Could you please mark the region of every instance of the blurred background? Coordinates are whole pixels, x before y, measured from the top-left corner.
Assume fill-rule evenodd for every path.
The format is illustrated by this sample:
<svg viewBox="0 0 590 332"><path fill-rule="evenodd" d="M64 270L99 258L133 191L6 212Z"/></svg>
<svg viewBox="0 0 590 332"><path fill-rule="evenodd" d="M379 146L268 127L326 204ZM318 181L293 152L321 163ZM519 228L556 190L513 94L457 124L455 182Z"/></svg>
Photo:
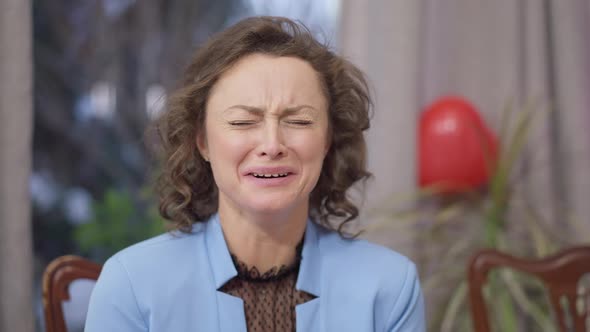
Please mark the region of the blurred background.
<svg viewBox="0 0 590 332"><path fill-rule="evenodd" d="M375 100L375 113L367 136L370 168L374 175L362 194L352 193L363 207L358 227L365 230L364 237L402 252L417 261L426 298L429 331L471 331L464 276L467 258L481 247L493 247L528 257L541 257L568 246L589 242L590 145L590 1L511 0L501 1L439 0L283 0L55 0L0 0L0 331L44 331L41 300L41 274L50 261L62 255L77 254L100 263L119 249L165 231L150 187L158 168L150 151L151 137L145 133L151 120L162 111L166 98L195 49L214 33L249 15L278 15L301 20L324 42L359 66L368 76ZM445 143L445 132L455 132L463 119L445 117L445 107L464 109L476 114L491 137L497 169L483 171L482 179L459 184L443 193L429 190L436 181L459 181L449 172L425 180L432 167L428 150L446 149L447 156L458 155L453 171L475 172L469 154L480 155L458 143ZM553 317L545 304L538 305L541 317L523 318L533 305L507 300L516 316L498 313L500 331L552 330L547 323ZM80 330L86 308L73 297L66 314L71 331ZM426 114L442 114L440 131L429 132ZM535 286L519 280L519 287L543 304L547 300L533 290ZM93 285L89 284L76 290L82 301ZM478 139L466 135L461 142Z"/></svg>

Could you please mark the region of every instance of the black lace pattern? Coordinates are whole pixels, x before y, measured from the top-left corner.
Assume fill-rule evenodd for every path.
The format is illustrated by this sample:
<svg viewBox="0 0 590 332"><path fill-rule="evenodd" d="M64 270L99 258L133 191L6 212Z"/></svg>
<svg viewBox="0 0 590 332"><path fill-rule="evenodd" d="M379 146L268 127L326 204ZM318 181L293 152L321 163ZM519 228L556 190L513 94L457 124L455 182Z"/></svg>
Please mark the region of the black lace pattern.
<svg viewBox="0 0 590 332"><path fill-rule="evenodd" d="M275 266L262 274L255 266L250 267L245 263L239 260L235 255L230 253L233 263L238 273L238 278L251 282L266 282L279 280L291 274L296 274L299 269L301 259L302 241L297 245L295 261L289 265L282 265L279 267Z"/></svg>
<svg viewBox="0 0 590 332"><path fill-rule="evenodd" d="M314 299L314 295L294 289L301 261L302 242L297 246L295 261L291 264L272 268L262 274L256 267L249 267L244 263L238 260L236 256L231 254L232 260L239 274L227 282L219 290L225 293L241 298L244 303L244 310L248 332L295 331L296 323L295 306Z"/></svg>

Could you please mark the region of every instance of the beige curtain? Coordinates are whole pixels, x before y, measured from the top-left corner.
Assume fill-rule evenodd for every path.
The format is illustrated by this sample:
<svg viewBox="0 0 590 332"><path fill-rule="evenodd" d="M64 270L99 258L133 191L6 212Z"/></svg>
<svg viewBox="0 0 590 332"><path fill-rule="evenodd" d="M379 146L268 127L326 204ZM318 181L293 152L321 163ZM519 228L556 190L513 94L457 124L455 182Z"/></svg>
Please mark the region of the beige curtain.
<svg viewBox="0 0 590 332"><path fill-rule="evenodd" d="M588 219L590 205L586 202L590 192L590 176L586 172L590 165L590 0L559 1L517 0L488 1L456 0L414 0L410 1L364 0L358 1L342 0L340 43L341 51L356 63L368 74L376 95L376 112L367 138L369 145L369 166L376 178L368 186L365 212L383 204L393 194L415 190L415 145L417 118L421 109L440 96L459 93L476 104L492 128L499 129L501 112L508 100L514 100L516 109L530 100L539 101L540 121L531 137L527 167L531 177L529 191L545 209L546 214L556 222L567 217Z"/></svg>
<svg viewBox="0 0 590 332"><path fill-rule="evenodd" d="M31 41L32 37L30 0L0 0L0 7L0 331L17 331L30 332L34 331L32 270L33 260L32 250L28 180L31 160L32 96L32 74Z"/></svg>
<svg viewBox="0 0 590 332"><path fill-rule="evenodd" d="M499 129L501 110L509 99L514 99L516 109L533 100L538 100L539 122L530 138L526 164L527 194L545 217L556 223L569 221L564 229L568 236L576 237L582 234L575 228L589 226L590 206L585 199L590 193L590 177L585 171L590 168L590 37L590 3L586 0L560 1L540 1L536 0L506 1L431 0L423 2L421 54L423 68L420 87L423 105L444 94L459 93L477 104L491 126Z"/></svg>
<svg viewBox="0 0 590 332"><path fill-rule="evenodd" d="M539 114L523 160L523 191L548 222L563 225L561 237L571 242L587 242L590 237L590 173L590 42L590 0L553 1L549 0L360 0L343 0L341 4L340 50L368 73L376 94L376 112L367 138L369 146L369 166L376 179L369 184L362 215L363 223L370 224L378 220L373 211L392 202L391 197L399 197L416 190L416 129L419 112L438 97L449 94L459 94L473 102L493 129L499 130L502 108L512 99L517 110L531 100L537 100ZM397 249L416 259L427 244L407 239L411 234L401 234L392 228L366 234L369 238ZM427 294L427 311L432 314L443 305L431 293ZM433 271L424 270L423 278ZM519 213L510 215L518 221ZM440 331L440 325L432 330Z"/></svg>
<svg viewBox="0 0 590 332"><path fill-rule="evenodd" d="M360 220L363 225L370 224L374 218L373 211L387 202L391 196L410 192L415 189L415 153L416 117L419 107L419 92L418 88L420 63L418 56L421 5L419 1L354 0L343 0L341 6L340 48L343 54L360 67L367 75L374 93L375 111L371 124L371 128L366 135L369 156L368 165L374 177L367 185ZM387 229L369 234L374 241L392 245L395 234ZM409 248L396 246L397 249L408 252Z"/></svg>

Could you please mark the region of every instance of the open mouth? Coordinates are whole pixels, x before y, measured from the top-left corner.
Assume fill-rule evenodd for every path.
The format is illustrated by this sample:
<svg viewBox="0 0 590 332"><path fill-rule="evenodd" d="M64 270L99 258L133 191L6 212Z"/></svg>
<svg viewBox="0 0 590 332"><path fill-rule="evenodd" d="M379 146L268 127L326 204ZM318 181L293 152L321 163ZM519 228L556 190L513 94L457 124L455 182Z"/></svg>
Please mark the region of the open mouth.
<svg viewBox="0 0 590 332"><path fill-rule="evenodd" d="M251 173L251 175L257 178L266 179L278 178L282 178L287 176L290 174L288 173L281 173L271 174L267 174Z"/></svg>

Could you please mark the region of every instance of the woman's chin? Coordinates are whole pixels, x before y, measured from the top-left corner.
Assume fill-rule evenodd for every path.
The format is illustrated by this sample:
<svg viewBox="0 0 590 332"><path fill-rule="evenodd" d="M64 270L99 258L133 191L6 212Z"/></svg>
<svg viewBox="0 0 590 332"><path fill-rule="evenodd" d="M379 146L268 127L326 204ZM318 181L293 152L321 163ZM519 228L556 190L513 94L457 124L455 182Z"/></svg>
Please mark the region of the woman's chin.
<svg viewBox="0 0 590 332"><path fill-rule="evenodd" d="M264 205L260 205L254 206L249 209L253 214L266 215L278 215L292 211L292 207L290 206L279 205L269 204L262 204Z"/></svg>
<svg viewBox="0 0 590 332"><path fill-rule="evenodd" d="M275 199L253 202L248 206L247 210L254 214L267 215L278 215L288 213L293 213L294 210L300 209L304 209L307 207L300 204L295 203L297 202Z"/></svg>
<svg viewBox="0 0 590 332"><path fill-rule="evenodd" d="M270 217L273 215L280 217L285 214L290 215L297 213L308 214L308 206L309 196L304 197L297 192L250 192L246 193L242 191L238 193L230 193L228 196L227 191L222 191L219 198L220 210L234 210L234 213L251 215L252 216L259 215L262 217Z"/></svg>

